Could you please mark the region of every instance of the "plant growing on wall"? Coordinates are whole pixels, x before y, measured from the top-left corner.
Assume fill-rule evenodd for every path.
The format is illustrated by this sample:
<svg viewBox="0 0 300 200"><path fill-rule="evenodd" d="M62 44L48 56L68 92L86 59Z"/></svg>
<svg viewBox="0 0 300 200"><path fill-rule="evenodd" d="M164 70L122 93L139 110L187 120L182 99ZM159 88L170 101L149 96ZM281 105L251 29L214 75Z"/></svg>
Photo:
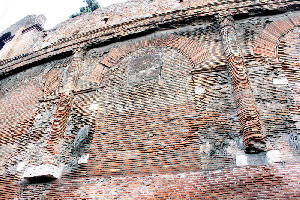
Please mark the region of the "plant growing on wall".
<svg viewBox="0 0 300 200"><path fill-rule="evenodd" d="M88 12L92 12L92 11L96 10L96 9L101 7L97 1L98 0L84 0L85 3L86 1L87 6L81 7L80 8L80 12L75 13L70 16L70 18L75 18L75 17L83 14Z"/></svg>

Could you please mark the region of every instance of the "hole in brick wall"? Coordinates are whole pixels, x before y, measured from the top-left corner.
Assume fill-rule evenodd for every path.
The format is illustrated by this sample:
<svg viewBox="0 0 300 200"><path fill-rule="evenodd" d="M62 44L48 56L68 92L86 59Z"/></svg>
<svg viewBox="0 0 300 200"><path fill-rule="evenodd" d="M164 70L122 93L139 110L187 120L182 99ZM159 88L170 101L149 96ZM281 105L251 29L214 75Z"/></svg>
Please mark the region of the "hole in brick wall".
<svg viewBox="0 0 300 200"><path fill-rule="evenodd" d="M47 176L39 176L37 177L33 177L26 179L28 180L30 184L39 183L48 183L53 181L57 179L56 178Z"/></svg>

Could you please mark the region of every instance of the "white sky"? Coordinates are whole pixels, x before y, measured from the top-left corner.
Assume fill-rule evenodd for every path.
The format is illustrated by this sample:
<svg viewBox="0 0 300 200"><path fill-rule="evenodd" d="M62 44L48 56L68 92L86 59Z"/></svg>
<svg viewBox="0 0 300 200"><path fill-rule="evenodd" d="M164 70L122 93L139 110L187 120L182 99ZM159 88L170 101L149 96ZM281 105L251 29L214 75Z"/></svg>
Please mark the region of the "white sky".
<svg viewBox="0 0 300 200"><path fill-rule="evenodd" d="M44 14L47 19L44 29L48 30L52 28L59 23L68 19L70 15L74 13L79 12L79 8L87 5L81 0L0 0L0 32L1 32L26 16L34 14L37 15ZM110 6L108 5L126 0L98 0L99 4L103 7Z"/></svg>

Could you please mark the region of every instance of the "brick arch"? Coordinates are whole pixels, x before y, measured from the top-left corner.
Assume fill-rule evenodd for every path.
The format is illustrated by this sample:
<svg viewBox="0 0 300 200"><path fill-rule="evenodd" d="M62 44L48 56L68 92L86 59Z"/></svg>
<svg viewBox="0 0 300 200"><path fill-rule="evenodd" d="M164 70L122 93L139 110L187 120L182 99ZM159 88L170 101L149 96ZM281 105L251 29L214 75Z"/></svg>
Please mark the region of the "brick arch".
<svg viewBox="0 0 300 200"><path fill-rule="evenodd" d="M130 53L142 48L153 47L168 47L176 50L183 55L188 57L193 66L196 66L210 58L210 55L207 49L196 41L182 36L174 35L163 36L153 39L148 39L143 41L137 42L133 45L127 45L117 48L110 52L108 56L101 61L101 65L102 64L108 67L111 67L115 65L119 62Z"/></svg>
<svg viewBox="0 0 300 200"><path fill-rule="evenodd" d="M300 15L298 14L292 14L294 15L289 15L282 18L269 24L265 28L257 38L254 45L254 53L269 57L273 57L277 58L278 56L278 46L280 42L281 37L282 37L290 31L296 27L300 27Z"/></svg>
<svg viewBox="0 0 300 200"><path fill-rule="evenodd" d="M156 38L152 38L137 42L132 45L125 45L117 48L110 52L107 57L106 57L100 62L102 65L95 68L91 74L89 80L95 82L101 82L104 75L107 71L107 68L110 68L114 66L131 53L140 49L145 48L155 47L170 48L174 49L180 53L188 58L191 63L193 67L197 66L203 62L209 60L211 56L208 50L204 46L200 44L196 41L185 37L172 34L173 35L161 36Z"/></svg>

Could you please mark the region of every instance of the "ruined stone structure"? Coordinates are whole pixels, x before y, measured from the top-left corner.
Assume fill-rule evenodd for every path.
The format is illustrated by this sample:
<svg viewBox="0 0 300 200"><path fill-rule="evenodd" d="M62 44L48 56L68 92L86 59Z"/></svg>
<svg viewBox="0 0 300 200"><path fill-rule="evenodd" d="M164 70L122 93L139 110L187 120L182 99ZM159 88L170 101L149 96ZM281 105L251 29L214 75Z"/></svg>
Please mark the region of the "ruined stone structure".
<svg viewBox="0 0 300 200"><path fill-rule="evenodd" d="M130 0L59 23L53 30L43 30L44 16L27 16L0 34L0 199L296 199L300 198L300 140L299 136L300 122L300 2L295 0L215 0Z"/></svg>

